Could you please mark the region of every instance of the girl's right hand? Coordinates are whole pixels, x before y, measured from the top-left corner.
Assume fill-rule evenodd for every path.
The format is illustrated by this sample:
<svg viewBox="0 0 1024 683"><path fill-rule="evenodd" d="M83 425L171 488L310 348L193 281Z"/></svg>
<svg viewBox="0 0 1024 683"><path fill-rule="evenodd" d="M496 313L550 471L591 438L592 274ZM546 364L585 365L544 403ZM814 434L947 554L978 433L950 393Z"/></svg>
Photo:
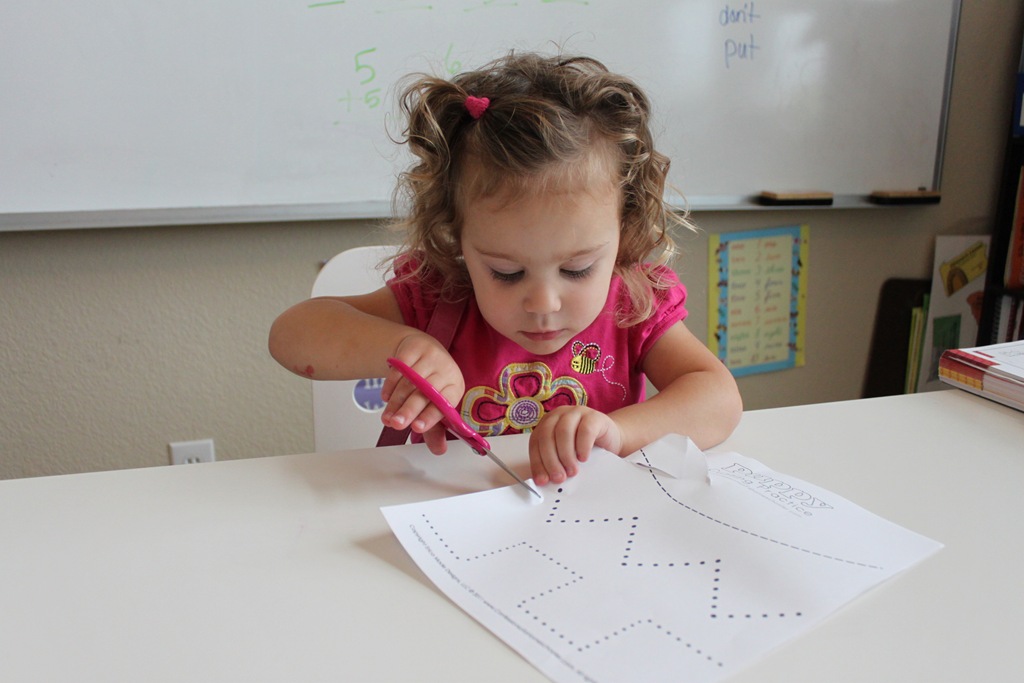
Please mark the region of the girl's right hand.
<svg viewBox="0 0 1024 683"><path fill-rule="evenodd" d="M624 438L621 426L610 416L585 406L572 405L558 407L546 414L530 434L529 449L532 478L537 485L543 486L549 483L559 484L578 474L580 464L587 461L593 448L597 446L614 453L621 453Z"/></svg>
<svg viewBox="0 0 1024 683"><path fill-rule="evenodd" d="M400 430L410 426L414 432L421 433L430 451L438 456L447 451L447 437L440 410L396 370L391 368L386 376L380 395L387 403L382 414L382 422L387 426ZM465 391L464 379L458 366L446 350L434 337L422 332L417 332L404 337L391 355L409 366L431 384L453 405L458 406Z"/></svg>

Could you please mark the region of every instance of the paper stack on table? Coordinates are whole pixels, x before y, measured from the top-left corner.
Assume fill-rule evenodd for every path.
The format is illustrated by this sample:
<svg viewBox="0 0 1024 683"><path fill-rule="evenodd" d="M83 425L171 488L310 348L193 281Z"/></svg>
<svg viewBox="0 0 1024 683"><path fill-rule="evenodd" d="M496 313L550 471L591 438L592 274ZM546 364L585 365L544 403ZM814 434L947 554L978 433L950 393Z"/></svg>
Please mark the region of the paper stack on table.
<svg viewBox="0 0 1024 683"><path fill-rule="evenodd" d="M543 487L544 501L533 499L518 486L426 502L382 508L389 524L408 553L440 590L554 681L717 681L807 630L853 598L936 552L942 545L889 522L822 488L771 470L755 460L731 452L704 454L685 438L672 435L624 459L598 449L578 476L563 484Z"/></svg>

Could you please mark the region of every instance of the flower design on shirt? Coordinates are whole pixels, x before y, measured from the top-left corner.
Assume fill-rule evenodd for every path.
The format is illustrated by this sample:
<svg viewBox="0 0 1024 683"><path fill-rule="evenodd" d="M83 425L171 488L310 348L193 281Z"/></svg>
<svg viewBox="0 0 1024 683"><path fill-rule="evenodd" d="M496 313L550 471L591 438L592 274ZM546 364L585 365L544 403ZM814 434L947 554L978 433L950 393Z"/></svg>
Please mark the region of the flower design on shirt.
<svg viewBox="0 0 1024 683"><path fill-rule="evenodd" d="M547 413L562 405L587 405L587 395L583 385L575 378L568 376L554 378L551 369L543 362L512 363L504 367L499 378L499 387L477 386L467 392L462 403L462 417L477 431L486 436L495 436L505 433L518 433L531 431Z"/></svg>

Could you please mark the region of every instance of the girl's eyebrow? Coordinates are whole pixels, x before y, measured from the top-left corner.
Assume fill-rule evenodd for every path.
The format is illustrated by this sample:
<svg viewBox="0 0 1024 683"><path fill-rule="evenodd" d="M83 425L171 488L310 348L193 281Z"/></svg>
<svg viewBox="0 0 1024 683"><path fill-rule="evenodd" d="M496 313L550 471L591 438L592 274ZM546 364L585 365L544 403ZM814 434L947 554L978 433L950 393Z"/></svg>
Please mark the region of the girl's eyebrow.
<svg viewBox="0 0 1024 683"><path fill-rule="evenodd" d="M567 261L593 254L605 248L612 241L608 240L596 245L588 246L565 255L556 255L554 260L563 261ZM493 258L515 261L516 259L509 255L498 252L494 252L483 249L475 248L480 255Z"/></svg>

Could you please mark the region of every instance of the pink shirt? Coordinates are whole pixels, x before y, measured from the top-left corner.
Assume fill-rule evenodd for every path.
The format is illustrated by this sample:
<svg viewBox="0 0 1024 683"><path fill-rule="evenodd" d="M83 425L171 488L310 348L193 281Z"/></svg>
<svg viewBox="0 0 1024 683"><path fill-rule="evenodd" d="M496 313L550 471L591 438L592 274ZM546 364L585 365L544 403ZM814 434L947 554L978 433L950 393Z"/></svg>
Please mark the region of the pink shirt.
<svg viewBox="0 0 1024 683"><path fill-rule="evenodd" d="M620 277L614 275L604 309L594 322L558 351L547 355L532 354L498 333L484 319L472 295L448 350L462 371L467 389L461 404L462 417L482 435L492 436L530 431L548 411L563 405L585 405L605 413L644 400L645 379L640 367L646 354L669 327L686 317L686 290L672 270L662 267L661 276L672 285L668 290L656 290L656 309L647 320L628 328L617 327L614 317L615 304L628 295ZM412 279L401 281L390 279L388 285L396 296L405 323L420 330L425 330L436 307L437 297L423 288L421 283Z"/></svg>

